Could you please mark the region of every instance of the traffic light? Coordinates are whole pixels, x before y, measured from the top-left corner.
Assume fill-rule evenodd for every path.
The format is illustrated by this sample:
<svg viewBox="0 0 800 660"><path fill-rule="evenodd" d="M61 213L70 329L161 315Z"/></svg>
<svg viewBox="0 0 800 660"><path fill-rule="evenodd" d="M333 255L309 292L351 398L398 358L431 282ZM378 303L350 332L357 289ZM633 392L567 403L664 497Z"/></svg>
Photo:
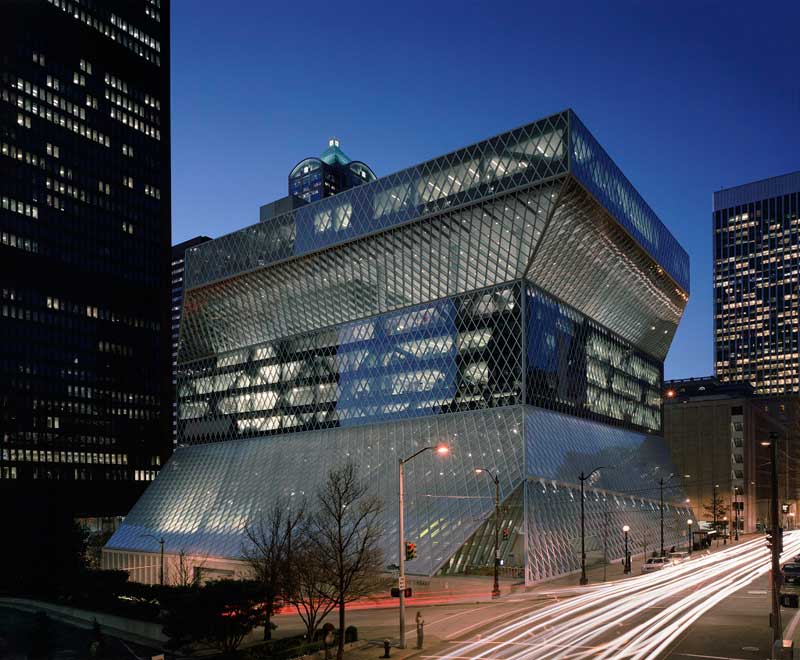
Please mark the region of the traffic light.
<svg viewBox="0 0 800 660"><path fill-rule="evenodd" d="M503 529L502 532L502 538L504 539L508 539L510 534L508 529Z"/></svg>
<svg viewBox="0 0 800 660"><path fill-rule="evenodd" d="M401 590L397 587L393 587L390 592L392 597L400 597ZM412 588L409 587L402 590L404 598L410 598L412 595Z"/></svg>
<svg viewBox="0 0 800 660"><path fill-rule="evenodd" d="M778 527L776 536L774 529L768 529L766 536L766 540L767 546L772 552L775 547L778 554L782 553L783 549L783 529Z"/></svg>
<svg viewBox="0 0 800 660"><path fill-rule="evenodd" d="M412 542L406 542L406 552L405 557L406 561L409 561L415 559L417 555L416 544Z"/></svg>

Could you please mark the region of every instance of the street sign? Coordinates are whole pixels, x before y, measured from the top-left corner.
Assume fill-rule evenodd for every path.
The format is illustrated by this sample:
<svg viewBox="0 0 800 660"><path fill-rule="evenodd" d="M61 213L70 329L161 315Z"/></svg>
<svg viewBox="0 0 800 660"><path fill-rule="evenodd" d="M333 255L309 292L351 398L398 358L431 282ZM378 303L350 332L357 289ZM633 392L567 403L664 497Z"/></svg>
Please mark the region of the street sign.
<svg viewBox="0 0 800 660"><path fill-rule="evenodd" d="M405 589L406 587L406 576L398 576L398 588L401 589Z"/></svg>

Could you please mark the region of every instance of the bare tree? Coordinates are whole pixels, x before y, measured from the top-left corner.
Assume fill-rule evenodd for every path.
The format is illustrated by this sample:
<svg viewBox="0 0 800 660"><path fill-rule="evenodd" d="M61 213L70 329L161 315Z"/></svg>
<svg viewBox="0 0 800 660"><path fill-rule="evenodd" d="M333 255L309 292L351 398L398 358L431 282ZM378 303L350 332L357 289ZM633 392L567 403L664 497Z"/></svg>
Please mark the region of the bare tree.
<svg viewBox="0 0 800 660"><path fill-rule="evenodd" d="M267 512L260 515L256 521L246 524L244 529L246 537L242 550L242 558L251 568L254 580L261 586L264 603L264 640L270 640L272 628L271 618L283 601L286 594L291 591L289 580L292 573L291 566L292 544L304 515L303 507L293 508L280 500Z"/></svg>
<svg viewBox="0 0 800 660"><path fill-rule="evenodd" d="M368 486L358 479L356 469L351 462L343 467L331 470L326 481L318 491L316 500L318 509L309 520L308 529L309 541L318 553L321 567L330 577L336 606L339 610L339 630L337 660L342 660L344 649L345 616L346 604L374 592L380 583L381 554L377 544L381 534L380 515L383 509L381 499L368 494Z"/></svg>
<svg viewBox="0 0 800 660"><path fill-rule="evenodd" d="M324 558L318 547L304 534L294 553L292 564L292 589L287 601L294 607L306 626L308 642L312 641L317 628L338 603L337 590L331 571L326 567Z"/></svg>
<svg viewBox="0 0 800 660"><path fill-rule="evenodd" d="M172 562L173 564L170 574L175 576L169 582L172 586L185 587L195 586L198 582L200 572L207 561L207 556L199 557L190 557L184 549L180 549L176 561Z"/></svg>

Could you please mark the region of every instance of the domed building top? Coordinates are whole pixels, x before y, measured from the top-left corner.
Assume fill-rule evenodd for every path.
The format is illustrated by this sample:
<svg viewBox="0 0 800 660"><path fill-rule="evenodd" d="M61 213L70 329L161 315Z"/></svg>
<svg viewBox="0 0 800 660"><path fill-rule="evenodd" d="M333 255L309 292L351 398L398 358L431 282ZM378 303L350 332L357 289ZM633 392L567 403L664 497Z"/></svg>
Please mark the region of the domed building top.
<svg viewBox="0 0 800 660"><path fill-rule="evenodd" d="M353 161L341 150L339 138L331 137L328 142L328 146L319 157L312 157L301 160L291 171L288 178L289 194L311 202L333 195L366 182L374 181L376 177L370 167L361 161Z"/></svg>
<svg viewBox="0 0 800 660"><path fill-rule="evenodd" d="M328 148L323 151L320 157L322 161L330 165L337 163L341 165L348 165L352 160L340 149L340 142L338 138L330 138L328 142Z"/></svg>

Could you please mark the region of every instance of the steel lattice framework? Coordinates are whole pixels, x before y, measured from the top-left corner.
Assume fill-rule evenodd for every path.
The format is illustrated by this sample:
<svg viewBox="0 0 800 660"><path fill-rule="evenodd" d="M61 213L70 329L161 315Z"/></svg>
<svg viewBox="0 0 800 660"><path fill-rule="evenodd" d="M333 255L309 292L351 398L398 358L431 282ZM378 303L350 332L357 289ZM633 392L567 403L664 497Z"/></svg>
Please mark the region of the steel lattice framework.
<svg viewBox="0 0 800 660"><path fill-rule="evenodd" d="M670 473L669 460L660 438L662 364L688 298L688 258L673 237L572 112L566 111L201 245L188 253L178 379L179 435L188 447L180 448L107 545L108 566L125 566L125 553L153 550L143 534L161 534L173 549L231 559L241 556L242 526L275 500L309 497L330 468L351 459L385 503L385 551L394 557L397 513L394 494L398 458L429 444L447 441L453 452L446 462L424 454L408 468L407 535L418 543L418 557L408 570L424 573L470 571L490 561L492 495L473 469L484 466L499 471L504 499L504 558L531 582L576 569L576 475L599 464L612 465L589 490L589 535L596 540L601 526L625 520L637 534L652 534L660 513L653 501L658 476ZM668 543L675 543L687 510L668 505ZM618 549L617 535L604 542L612 556Z"/></svg>

